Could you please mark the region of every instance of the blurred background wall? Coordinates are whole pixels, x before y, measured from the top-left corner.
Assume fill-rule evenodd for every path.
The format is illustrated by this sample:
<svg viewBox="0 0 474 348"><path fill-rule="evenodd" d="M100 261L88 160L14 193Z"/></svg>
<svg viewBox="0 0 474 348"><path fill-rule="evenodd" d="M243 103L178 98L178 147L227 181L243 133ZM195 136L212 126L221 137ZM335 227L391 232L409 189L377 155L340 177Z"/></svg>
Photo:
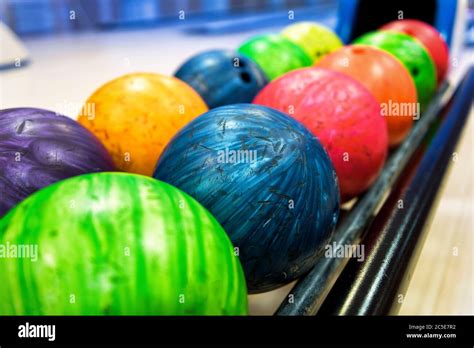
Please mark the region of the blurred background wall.
<svg viewBox="0 0 474 348"><path fill-rule="evenodd" d="M271 17L271 14L286 12L290 10L308 9L307 13L312 15L307 19L322 19L318 16L335 16L339 0L0 0L0 20L6 23L20 36L31 36L96 29L100 30L176 25L176 18L182 10L187 22L191 21L198 22L229 19L255 15L261 15L261 26L265 26L269 22L273 23L283 17ZM465 44L474 45L474 0L468 0L468 22L466 40ZM255 21L247 23L243 22L237 24L240 31L244 31L252 25L255 29ZM201 28L204 32L208 30Z"/></svg>
<svg viewBox="0 0 474 348"><path fill-rule="evenodd" d="M311 7L324 13L336 9L337 0L177 0L173 1L167 0L1 0L0 5L0 20L4 21L20 36L44 34L69 31L76 31L94 28L105 29L129 26L155 26L176 23L175 19L183 10L187 20L202 20L231 17L253 13L270 13L305 7Z"/></svg>

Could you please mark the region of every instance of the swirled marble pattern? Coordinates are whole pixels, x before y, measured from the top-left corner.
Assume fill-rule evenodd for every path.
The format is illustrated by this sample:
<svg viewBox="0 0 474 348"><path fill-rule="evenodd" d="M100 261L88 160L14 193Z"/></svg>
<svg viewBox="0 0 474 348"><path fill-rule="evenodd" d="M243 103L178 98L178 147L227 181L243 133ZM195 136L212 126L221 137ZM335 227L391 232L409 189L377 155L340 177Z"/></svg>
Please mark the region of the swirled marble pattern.
<svg viewBox="0 0 474 348"><path fill-rule="evenodd" d="M268 82L266 76L256 63L236 52L229 50L210 50L198 54L192 57L182 64L176 72L175 76L188 84L196 90L204 100L209 108L238 103L250 103L256 95Z"/></svg>
<svg viewBox="0 0 474 348"><path fill-rule="evenodd" d="M238 52L251 59L259 65L269 80L272 80L292 70L312 65L313 61L311 57L306 53L304 49L283 36L276 34L271 34L267 35L258 35L251 38L245 42L238 48Z"/></svg>
<svg viewBox="0 0 474 348"><path fill-rule="evenodd" d="M123 171L151 176L160 154L171 138L185 125L190 121L208 110L206 104L195 90L179 79L169 76L150 73L132 73L117 78L108 82L97 89L88 99L85 103L81 113L78 117L78 121L93 133L104 145L111 155L116 166ZM92 110L85 114L84 110Z"/></svg>
<svg viewBox="0 0 474 348"><path fill-rule="evenodd" d="M243 271L228 236L212 215L191 197L172 186L148 177L125 173L95 173L64 180L39 191L21 203L0 221L0 245L17 246L37 246L37 259L0 257L0 315L242 315L247 313L247 294Z"/></svg>
<svg viewBox="0 0 474 348"><path fill-rule="evenodd" d="M317 63L317 67L338 71L347 75L358 81L372 93L381 106L382 114L387 124L390 146L395 146L401 143L409 133L412 127L417 103L417 94L415 84L409 72L399 60L389 53L375 47L356 45L342 48L324 57ZM411 106L408 111L403 110L403 106ZM390 108L390 106L395 104L396 108ZM402 106L402 110L400 113L400 106Z"/></svg>
<svg viewBox="0 0 474 348"><path fill-rule="evenodd" d="M157 165L154 176L183 190L195 198L209 210L222 225L239 251L250 293L261 292L276 288L295 279L309 270L333 232L339 214L339 194L336 176L328 156L315 136L299 123L277 110L250 104L237 104L213 109L194 120L177 134L164 151Z"/></svg>
<svg viewBox="0 0 474 348"><path fill-rule="evenodd" d="M391 30L404 33L420 41L427 49L436 67L436 72L438 85L443 81L449 68L450 63L449 54L449 48L442 35L432 26L420 20L407 19L393 21L382 26L379 30Z"/></svg>
<svg viewBox="0 0 474 348"><path fill-rule="evenodd" d="M34 192L57 181L81 174L114 170L114 166L111 158L102 144L96 139L94 135L74 120L47 110L32 108L13 108L0 110L0 193L0 217L5 214L8 210Z"/></svg>
<svg viewBox="0 0 474 348"><path fill-rule="evenodd" d="M377 31L370 32L356 39L353 43L358 44L373 46L386 51L394 56L402 62L410 73L414 81L417 90L418 100L421 104L422 108L426 107L434 94L436 90L437 82L437 78L436 67L433 60L424 45L416 39L408 35L402 33L389 31Z"/></svg>
<svg viewBox="0 0 474 348"><path fill-rule="evenodd" d="M313 59L313 63L315 63L324 56L338 49L343 46L343 42L341 40L331 29L323 25L312 22L298 22L285 27L281 34L304 49L309 55Z"/></svg>
<svg viewBox="0 0 474 348"><path fill-rule="evenodd" d="M255 98L254 103L271 107L289 114L308 128L321 142L329 154L339 180L342 201L345 201L363 192L374 182L384 165L388 149L388 134L386 122L382 116L380 106L374 96L360 83L346 75L325 69L315 68L305 68L288 73L267 85Z"/></svg>

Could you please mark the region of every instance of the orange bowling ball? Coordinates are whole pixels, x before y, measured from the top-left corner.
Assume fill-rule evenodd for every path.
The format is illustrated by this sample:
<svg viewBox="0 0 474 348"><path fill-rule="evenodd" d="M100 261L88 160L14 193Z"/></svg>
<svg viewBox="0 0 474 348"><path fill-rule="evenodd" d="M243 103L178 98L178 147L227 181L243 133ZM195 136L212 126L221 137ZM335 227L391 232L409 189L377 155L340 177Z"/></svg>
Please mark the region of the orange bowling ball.
<svg viewBox="0 0 474 348"><path fill-rule="evenodd" d="M359 81L373 94L381 106L381 111L387 123L389 135L389 145L393 147L402 142L409 132L413 123L413 119L419 116L419 105L417 101L417 94L414 82L410 74L401 62L393 56L377 48L357 45L358 46L346 46L322 58L315 66L331 69L344 73Z"/></svg>
<svg viewBox="0 0 474 348"><path fill-rule="evenodd" d="M103 85L90 96L78 118L79 122L95 134L103 143L111 155L116 165L121 170L151 176L159 156L167 144L176 133L190 121L208 110L207 106L201 98L190 86L176 78L167 76L149 73L135 73L122 76Z"/></svg>

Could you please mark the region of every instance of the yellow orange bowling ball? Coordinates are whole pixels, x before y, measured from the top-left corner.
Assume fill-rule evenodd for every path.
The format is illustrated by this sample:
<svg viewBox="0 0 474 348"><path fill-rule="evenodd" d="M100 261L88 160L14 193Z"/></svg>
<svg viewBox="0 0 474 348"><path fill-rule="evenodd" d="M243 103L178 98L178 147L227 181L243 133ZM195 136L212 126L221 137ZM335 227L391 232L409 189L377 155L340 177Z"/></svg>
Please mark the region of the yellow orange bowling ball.
<svg viewBox="0 0 474 348"><path fill-rule="evenodd" d="M124 171L151 176L159 156L167 144L176 133L190 121L208 110L207 106L200 96L187 84L173 77L149 73L135 73L122 76L103 85L92 94L86 102L78 118L79 122L95 134L102 142L108 150L118 168Z"/></svg>

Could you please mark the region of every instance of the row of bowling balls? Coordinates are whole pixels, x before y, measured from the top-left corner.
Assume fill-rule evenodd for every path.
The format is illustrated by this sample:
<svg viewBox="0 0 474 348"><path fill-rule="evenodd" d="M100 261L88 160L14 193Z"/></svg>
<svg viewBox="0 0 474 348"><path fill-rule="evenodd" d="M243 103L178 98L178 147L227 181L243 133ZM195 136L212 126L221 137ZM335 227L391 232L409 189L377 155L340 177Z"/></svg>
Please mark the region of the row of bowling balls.
<svg viewBox="0 0 474 348"><path fill-rule="evenodd" d="M388 145L387 126L380 114L380 101L370 93L378 90L375 83L392 84L397 74L384 76L389 68L374 57L368 64L378 73L371 90L364 82L325 68L308 68L296 70L272 81L253 99L256 104L238 104L207 110L205 94L190 83L203 97L187 84L175 78L152 74L133 74L111 81L97 90L89 99L77 122L44 110L25 108L0 111L0 189L5 193L0 202L0 216L36 190L59 180L85 173L119 170L154 176L157 180L131 174L109 173L84 175L63 181L39 191L13 209L0 222L1 243L40 245L40 262L32 264L5 259L0 271L4 304L0 311L5 314L246 314L246 289L252 293L270 290L296 279L311 268L325 243L330 239L338 217L340 197L345 201L365 190L376 177L384 162ZM239 89L231 78L216 87L211 83L221 75L238 73L243 80L252 79L260 67L243 55L238 64L216 72L209 65L204 71L211 74L200 78L202 87L207 84L215 91L236 94ZM375 52L408 76L407 83L413 82L402 64L383 51L365 46L349 46L333 53L348 52L357 58L365 52ZM317 61L323 50L316 50L314 56Z"/></svg>
<svg viewBox="0 0 474 348"><path fill-rule="evenodd" d="M397 21L387 27L403 25L412 28L408 32L419 35L420 40L391 29L367 34L356 40L355 46L338 47L338 38L327 29L316 24L300 23L286 28L281 35L265 35L250 39L238 49L246 55L220 50L202 53L190 58L177 71L175 76L189 85L180 85L177 81L154 75L134 74L112 81L95 92L86 103L97 107L98 119L83 114L78 120L98 136L108 149L121 170L151 175L157 160L177 130L208 109L240 102L250 102L274 108L292 116L317 136L329 153L339 179L342 200L346 201L364 192L376 178L384 164L388 148L400 144L410 131L413 121L430 99L436 88L436 74L434 61L421 41L434 42L433 46L446 53L443 62L447 64L447 50L444 41L434 28L419 21ZM284 41L288 47L298 47L303 52L311 53L317 69L308 67L290 70L299 65L285 64L287 56L294 56L277 42ZM279 64L284 67L279 71L284 74L267 83L270 77L263 69ZM166 95L167 104L164 108L161 101L153 98L155 94ZM204 103L196 98L195 91L201 96ZM137 97L141 98L142 103L133 103ZM147 126L142 128L133 126L138 123ZM180 96L172 92L181 89ZM177 104L181 109L176 114ZM159 136L154 129L159 129Z"/></svg>
<svg viewBox="0 0 474 348"><path fill-rule="evenodd" d="M339 179L342 200L346 201L366 190L376 178L384 164L387 151L385 135L388 130L388 146L394 147L400 144L410 131L413 123L427 105L437 86L444 79L449 61L447 46L440 34L428 24L415 20L398 20L383 26L380 30L366 34L354 41L354 45L343 47L341 41L329 29L314 23L299 23L285 28L281 34L262 35L250 39L238 49L239 54L229 51L213 51L200 53L186 61L174 75L186 82L196 90L211 108L238 102L252 102L274 108L289 114L302 123L316 135L329 153ZM331 77L330 73L303 68L312 65L341 73L356 81L344 80L343 76ZM364 92L363 88L367 89L373 97ZM381 111L384 117L384 122L379 117ZM272 82L266 84L265 77Z"/></svg>
<svg viewBox="0 0 474 348"><path fill-rule="evenodd" d="M101 143L79 123L45 110L21 108L0 111L0 120L17 119L1 128L10 148L0 154L5 170L1 178L6 201L16 193L38 189L38 184L47 185L18 204L0 220L0 245L9 250L13 246L37 246L37 260L4 256L9 252L4 249L0 264L1 297L0 310L1 315L83 314L247 314L247 292L256 293L274 289L299 277L311 268L333 232L339 213L339 193L336 176L329 158L317 138L299 122L277 110L253 104L235 104L214 109L193 120L176 135L161 156L152 178L131 173L115 172L113 161ZM48 185L68 175L77 176ZM109 171L81 175L88 171Z"/></svg>
<svg viewBox="0 0 474 348"><path fill-rule="evenodd" d="M303 22L288 26L280 34L260 35L252 38L238 48L238 52L219 50L200 53L187 60L176 72L175 76L186 82L198 92L210 108L242 102L251 102L269 80L273 80L292 70L313 65L329 68L349 75L360 82L373 93L380 103L387 103L390 99L394 104L419 102L425 107L436 87L445 77L449 61L447 45L436 29L425 23L417 20L398 20L383 26L379 31L366 34L353 42L359 45L370 45L391 54L388 56L373 50L359 50L341 49L343 43L331 30L319 24ZM411 117L400 117L389 114L387 118L390 145L394 146L400 143L409 131L412 123Z"/></svg>
<svg viewBox="0 0 474 348"><path fill-rule="evenodd" d="M301 22L287 27L279 34L259 35L251 38L242 44L235 52L231 50L215 50L203 52L191 57L176 70L175 76L192 86L201 96L210 108L238 103L250 103L261 89L270 81L292 70L305 67L311 66L323 56L343 46L342 41L330 29L315 23Z"/></svg>

